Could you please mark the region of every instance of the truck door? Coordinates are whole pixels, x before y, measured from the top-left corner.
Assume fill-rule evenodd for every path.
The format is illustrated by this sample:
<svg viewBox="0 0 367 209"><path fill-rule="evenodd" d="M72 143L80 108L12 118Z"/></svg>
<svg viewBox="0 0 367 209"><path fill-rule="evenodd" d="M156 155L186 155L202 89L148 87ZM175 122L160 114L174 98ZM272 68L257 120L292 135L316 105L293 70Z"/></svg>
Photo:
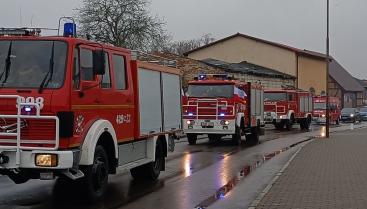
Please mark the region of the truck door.
<svg viewBox="0 0 367 209"><path fill-rule="evenodd" d="M74 112L75 122L78 126L75 134L82 135L88 128L91 124L86 124L90 121L96 120L98 118L102 117L98 108L100 104L100 98L98 81L97 77L93 73L93 54L92 49L88 48L81 48L75 48L73 54L73 73L72 77L73 83L73 87L71 91L71 108Z"/></svg>

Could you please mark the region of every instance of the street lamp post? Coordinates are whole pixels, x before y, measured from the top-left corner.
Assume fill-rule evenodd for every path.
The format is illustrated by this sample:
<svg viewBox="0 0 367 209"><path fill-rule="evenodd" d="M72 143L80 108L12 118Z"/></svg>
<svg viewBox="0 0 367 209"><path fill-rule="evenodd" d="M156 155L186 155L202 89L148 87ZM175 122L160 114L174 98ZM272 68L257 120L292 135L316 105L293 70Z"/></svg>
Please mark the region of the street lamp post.
<svg viewBox="0 0 367 209"><path fill-rule="evenodd" d="M330 62L329 55L329 0L327 0L327 28L326 47L326 62L327 66L326 67L326 135L325 133L326 138L329 138L330 134L330 111L329 106L330 108L329 101L329 66Z"/></svg>

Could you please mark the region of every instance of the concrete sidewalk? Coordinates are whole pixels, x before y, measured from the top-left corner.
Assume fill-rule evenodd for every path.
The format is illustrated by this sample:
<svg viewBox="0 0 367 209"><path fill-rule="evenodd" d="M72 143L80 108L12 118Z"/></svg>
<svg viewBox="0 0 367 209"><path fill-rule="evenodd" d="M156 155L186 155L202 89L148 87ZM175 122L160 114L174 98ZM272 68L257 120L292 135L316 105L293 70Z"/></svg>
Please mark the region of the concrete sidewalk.
<svg viewBox="0 0 367 209"><path fill-rule="evenodd" d="M310 143L303 148L284 171L282 175L275 181L271 188L262 199L256 208L259 209L291 209L316 208L367 208L367 129L348 131L333 134L330 139L318 139Z"/></svg>

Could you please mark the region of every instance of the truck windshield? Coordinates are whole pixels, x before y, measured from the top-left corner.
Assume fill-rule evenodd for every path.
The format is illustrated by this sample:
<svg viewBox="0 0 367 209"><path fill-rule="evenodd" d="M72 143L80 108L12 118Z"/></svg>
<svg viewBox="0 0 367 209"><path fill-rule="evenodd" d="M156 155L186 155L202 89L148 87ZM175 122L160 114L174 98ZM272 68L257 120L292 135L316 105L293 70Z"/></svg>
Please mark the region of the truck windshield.
<svg viewBox="0 0 367 209"><path fill-rule="evenodd" d="M39 88L52 66L52 76L50 76L49 81L45 84L44 88L60 88L63 84L65 72L65 68L67 49L67 45L65 42L57 41L34 41L12 40L0 41L0 88Z"/></svg>
<svg viewBox="0 0 367 209"><path fill-rule="evenodd" d="M326 110L326 103L314 103L314 109L319 110Z"/></svg>
<svg viewBox="0 0 367 209"><path fill-rule="evenodd" d="M264 101L283 101L287 100L287 95L286 93L278 92L280 93L276 92L267 92L269 93L264 93Z"/></svg>
<svg viewBox="0 0 367 209"><path fill-rule="evenodd" d="M221 97L228 98L233 97L234 91L234 85L189 85L188 90L188 95L189 97L208 98L214 98Z"/></svg>

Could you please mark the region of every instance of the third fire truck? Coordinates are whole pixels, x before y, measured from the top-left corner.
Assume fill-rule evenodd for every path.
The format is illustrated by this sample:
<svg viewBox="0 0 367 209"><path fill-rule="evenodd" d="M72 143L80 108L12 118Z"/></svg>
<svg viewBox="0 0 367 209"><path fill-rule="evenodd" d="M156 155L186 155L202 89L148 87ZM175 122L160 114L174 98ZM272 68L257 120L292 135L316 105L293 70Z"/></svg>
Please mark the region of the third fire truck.
<svg viewBox="0 0 367 209"><path fill-rule="evenodd" d="M228 78L227 75L200 75L197 80L189 82L188 92L183 107L183 120L184 130L188 138L189 144L195 144L198 135L207 134L210 141L216 141L227 135L232 135L232 142L237 145L241 143L241 136L246 135L246 143L253 145L259 143L259 136L262 132L263 118L263 91L261 85L257 84L245 83Z"/></svg>
<svg viewBox="0 0 367 209"><path fill-rule="evenodd" d="M322 124L326 123L326 96L315 96L313 100L314 103L313 118L317 124ZM332 123L339 124L340 119L341 115L341 103L339 98L337 97L329 97L329 114L330 122Z"/></svg>
<svg viewBox="0 0 367 209"><path fill-rule="evenodd" d="M301 90L290 88L281 88L279 89L271 89L265 90L264 96L265 102L265 120L267 123L271 123L275 125L276 129L282 129L285 128L290 131L294 123L299 123L302 130L309 129L312 120L313 100L312 95L308 92Z"/></svg>

